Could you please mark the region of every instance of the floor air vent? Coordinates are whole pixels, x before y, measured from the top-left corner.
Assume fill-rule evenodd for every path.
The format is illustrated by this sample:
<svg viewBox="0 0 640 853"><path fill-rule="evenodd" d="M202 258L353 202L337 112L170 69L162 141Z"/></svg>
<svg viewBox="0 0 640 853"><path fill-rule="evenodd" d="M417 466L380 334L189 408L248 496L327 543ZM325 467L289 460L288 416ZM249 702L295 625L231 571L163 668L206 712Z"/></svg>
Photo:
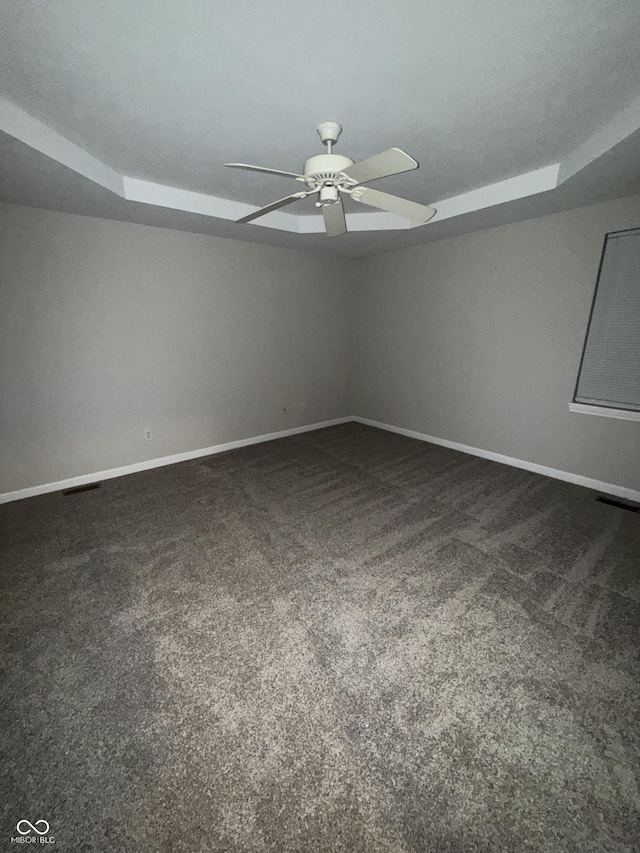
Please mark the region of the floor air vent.
<svg viewBox="0 0 640 853"><path fill-rule="evenodd" d="M640 507L617 500L613 498L605 497L601 496L596 498L596 501L632 512L636 512L636 513L640 511Z"/></svg>
<svg viewBox="0 0 640 853"><path fill-rule="evenodd" d="M96 483L93 483L76 487L63 491L64 496L72 495L83 492L97 489L101 487L101 483L100 482Z"/></svg>

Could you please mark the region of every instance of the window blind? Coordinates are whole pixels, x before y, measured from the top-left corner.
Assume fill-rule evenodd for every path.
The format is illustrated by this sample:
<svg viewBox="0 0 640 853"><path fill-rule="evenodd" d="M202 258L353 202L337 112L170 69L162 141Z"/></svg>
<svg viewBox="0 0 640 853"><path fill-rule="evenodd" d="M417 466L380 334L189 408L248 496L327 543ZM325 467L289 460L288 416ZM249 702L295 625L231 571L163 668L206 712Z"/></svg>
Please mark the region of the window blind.
<svg viewBox="0 0 640 853"><path fill-rule="evenodd" d="M574 399L575 402L608 407L640 411L640 229L608 234L605 241Z"/></svg>

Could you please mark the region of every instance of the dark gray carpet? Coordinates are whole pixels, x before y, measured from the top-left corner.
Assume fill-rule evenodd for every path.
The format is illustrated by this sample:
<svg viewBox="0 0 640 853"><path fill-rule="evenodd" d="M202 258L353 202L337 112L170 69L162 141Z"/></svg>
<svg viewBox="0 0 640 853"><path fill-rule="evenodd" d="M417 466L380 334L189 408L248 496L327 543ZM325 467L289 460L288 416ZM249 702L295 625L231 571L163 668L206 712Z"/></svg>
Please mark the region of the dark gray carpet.
<svg viewBox="0 0 640 853"><path fill-rule="evenodd" d="M594 492L353 423L103 483L102 489L72 496L50 495L0 507L3 530L2 844L9 850L18 819L48 820L59 851L507 851L630 851L640 849L640 516L595 502Z"/></svg>

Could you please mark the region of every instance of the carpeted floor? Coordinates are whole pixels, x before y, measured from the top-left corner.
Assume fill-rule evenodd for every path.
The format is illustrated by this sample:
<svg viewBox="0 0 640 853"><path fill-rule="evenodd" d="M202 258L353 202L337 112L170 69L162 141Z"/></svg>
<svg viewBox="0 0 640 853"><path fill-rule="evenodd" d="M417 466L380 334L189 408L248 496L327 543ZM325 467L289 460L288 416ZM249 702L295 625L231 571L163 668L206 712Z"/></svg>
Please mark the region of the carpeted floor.
<svg viewBox="0 0 640 853"><path fill-rule="evenodd" d="M13 848L17 820L47 820L59 851L297 851L406 853L417 851L640 851L640 515L595 502L594 492L352 423L103 483L102 489L69 496L49 495L0 507L3 549L2 806L1 849Z"/></svg>

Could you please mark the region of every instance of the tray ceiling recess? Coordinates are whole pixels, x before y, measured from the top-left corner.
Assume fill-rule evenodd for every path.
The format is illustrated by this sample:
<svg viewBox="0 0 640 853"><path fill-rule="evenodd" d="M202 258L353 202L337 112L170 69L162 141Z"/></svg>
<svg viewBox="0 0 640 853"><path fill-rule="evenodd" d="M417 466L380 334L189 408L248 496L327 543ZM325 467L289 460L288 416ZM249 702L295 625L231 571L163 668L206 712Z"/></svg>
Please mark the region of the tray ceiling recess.
<svg viewBox="0 0 640 853"><path fill-rule="evenodd" d="M142 203L234 222L258 211L258 206L137 178L121 173L6 99L0 97L0 131L131 203ZM553 191L640 130L640 97L615 115L613 119L586 139L561 161L445 199L424 199L438 211L429 222L435 223L517 200ZM321 234L325 232L324 215L303 215L275 210L252 222L255 226L300 234ZM346 212L346 224L349 232L404 230L417 227L429 229L429 224L419 224L393 213L379 212ZM348 122L348 116L339 116L343 121Z"/></svg>

